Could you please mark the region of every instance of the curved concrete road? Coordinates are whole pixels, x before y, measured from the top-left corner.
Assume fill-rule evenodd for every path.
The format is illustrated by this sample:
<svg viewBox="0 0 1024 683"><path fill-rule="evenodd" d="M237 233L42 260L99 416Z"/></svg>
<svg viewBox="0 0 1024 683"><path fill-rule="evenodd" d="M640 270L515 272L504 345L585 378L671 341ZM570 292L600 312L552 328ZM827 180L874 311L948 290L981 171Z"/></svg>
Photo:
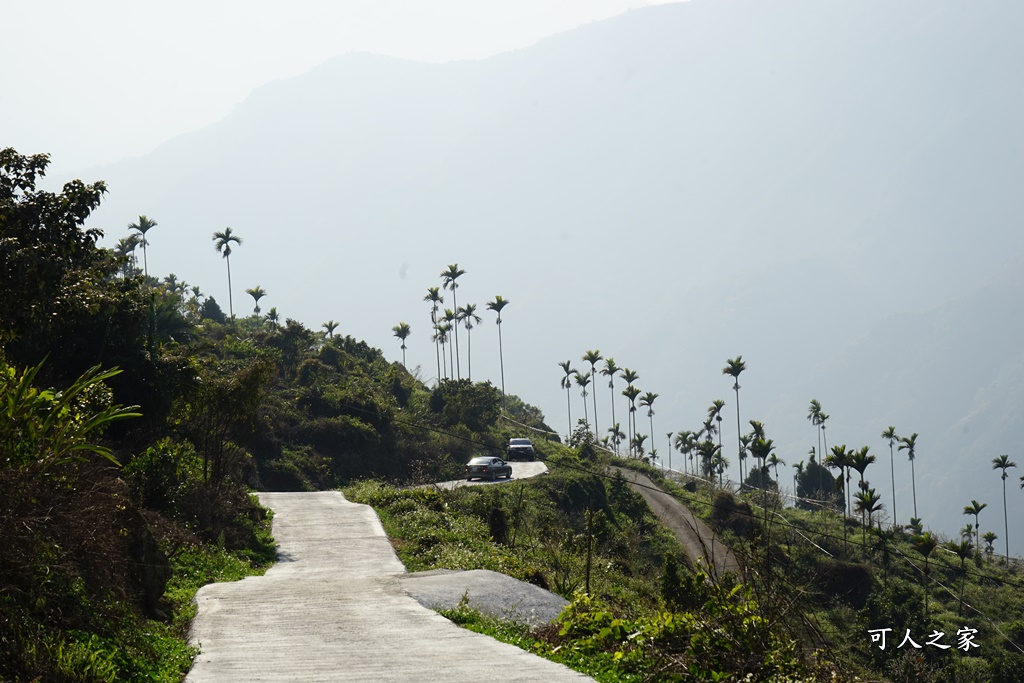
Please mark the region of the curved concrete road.
<svg viewBox="0 0 1024 683"><path fill-rule="evenodd" d="M692 564L695 565L698 559L702 561L707 571L716 579L728 572L742 577L742 565L736 555L724 542L720 540L711 528L693 513L691 509L669 494L659 488L646 476L630 469L614 467L612 470L620 473L631 487L643 497L654 514L676 536Z"/></svg>
<svg viewBox="0 0 1024 683"><path fill-rule="evenodd" d="M350 503L340 492L259 494L262 503L275 511L273 531L279 545L279 561L264 576L205 586L197 593L198 612L192 626L191 643L200 649L186 683L369 681L472 683L487 680L535 682L586 681L592 680L563 666L457 626L417 602L403 590L400 577L407 576L371 507Z"/></svg>

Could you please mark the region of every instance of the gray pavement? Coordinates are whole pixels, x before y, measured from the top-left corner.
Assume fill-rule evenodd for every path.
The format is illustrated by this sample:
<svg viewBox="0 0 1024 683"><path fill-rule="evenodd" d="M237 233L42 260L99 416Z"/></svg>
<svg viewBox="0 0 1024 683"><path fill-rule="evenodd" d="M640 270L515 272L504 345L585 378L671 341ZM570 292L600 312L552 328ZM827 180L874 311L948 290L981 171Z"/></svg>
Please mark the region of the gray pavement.
<svg viewBox="0 0 1024 683"><path fill-rule="evenodd" d="M710 527L694 514L692 510L671 495L661 490L647 477L633 470L615 467L611 469L622 474L631 487L643 497L652 511L659 519L678 539L691 563L695 565L698 559L702 561L708 573L714 578L721 577L727 572L742 576L742 566L735 554L714 532Z"/></svg>
<svg viewBox="0 0 1024 683"><path fill-rule="evenodd" d="M413 681L455 683L490 680L536 682L585 681L592 680L567 668L487 637L460 628L418 603L402 586L408 578L371 507L348 502L340 492L259 494L262 503L275 511L273 530L279 545L279 562L263 576L205 586L197 593L198 612L192 626L191 643L201 649L187 678L187 683L277 681Z"/></svg>

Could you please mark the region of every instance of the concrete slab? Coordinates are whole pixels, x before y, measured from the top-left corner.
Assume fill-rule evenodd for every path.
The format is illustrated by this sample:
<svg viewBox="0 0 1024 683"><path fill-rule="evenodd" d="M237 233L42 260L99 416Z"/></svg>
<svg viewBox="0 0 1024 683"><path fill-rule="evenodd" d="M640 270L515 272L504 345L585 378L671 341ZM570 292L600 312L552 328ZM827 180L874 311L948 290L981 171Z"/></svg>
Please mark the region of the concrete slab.
<svg viewBox="0 0 1024 683"><path fill-rule="evenodd" d="M404 571L371 507L349 503L340 492L260 494L261 501L275 511L274 528L281 560L262 577L206 586L197 593L198 610L189 640L201 650L186 681L192 683L362 681L412 681L456 683L490 680L534 682L589 681L588 677L504 643L461 629L416 601L403 588Z"/></svg>

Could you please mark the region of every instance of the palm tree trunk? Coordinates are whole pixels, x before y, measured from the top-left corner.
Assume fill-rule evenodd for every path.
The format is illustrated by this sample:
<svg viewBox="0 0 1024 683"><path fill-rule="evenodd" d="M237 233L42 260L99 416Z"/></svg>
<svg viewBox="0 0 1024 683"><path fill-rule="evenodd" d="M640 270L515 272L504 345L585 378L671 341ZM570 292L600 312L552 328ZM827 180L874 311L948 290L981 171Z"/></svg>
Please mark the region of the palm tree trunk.
<svg viewBox="0 0 1024 683"><path fill-rule="evenodd" d="M567 439L566 444L568 445L570 439L572 434L571 407L570 389L567 385L566 389L567 393L567 410L568 426Z"/></svg>
<svg viewBox="0 0 1024 683"><path fill-rule="evenodd" d="M615 416L614 403L614 379L613 376L610 380L611 406L612 422L613 426L617 424ZM615 448L616 454L618 454L618 447L616 443Z"/></svg>
<svg viewBox="0 0 1024 683"><path fill-rule="evenodd" d="M498 325L499 337L499 354L501 378L502 398L504 409L505 391L504 379L503 360L503 353L502 340L501 325L499 321Z"/></svg>
<svg viewBox="0 0 1024 683"><path fill-rule="evenodd" d="M468 363L468 378L471 383L471 330L467 329L467 335L468 347L467 351Z"/></svg>
<svg viewBox="0 0 1024 683"><path fill-rule="evenodd" d="M454 326L455 338L455 359L456 379L461 379L461 374L459 361L458 336L458 326L457 322ZM455 284L453 280L452 284L453 306L454 311L458 312Z"/></svg>
<svg viewBox="0 0 1024 683"><path fill-rule="evenodd" d="M1004 534L1006 541L1006 561L1008 567L1009 565L1008 526L1005 485L1005 470L1004 468L1003 489L1004 513Z"/></svg>
<svg viewBox="0 0 1024 683"><path fill-rule="evenodd" d="M914 513L914 517L917 518L918 516L916 504L916 481L914 464L914 460L911 458L912 472L912 487L913 497Z"/></svg>
<svg viewBox="0 0 1024 683"><path fill-rule="evenodd" d="M740 474L740 483L742 488L743 476L743 463L742 450L741 427L740 412L739 393L738 376L734 385L737 404L737 412L736 410L737 419L738 456L737 456Z"/></svg>
<svg viewBox="0 0 1024 683"><path fill-rule="evenodd" d="M233 319L233 307L232 288L231 281L230 260L229 255L225 257L227 268L227 272L229 288L229 313L231 318Z"/></svg>
<svg viewBox="0 0 1024 683"><path fill-rule="evenodd" d="M892 490L893 498L893 523L895 524L898 518L897 514L896 499L895 487L894 464L893 444L890 440L891 471Z"/></svg>

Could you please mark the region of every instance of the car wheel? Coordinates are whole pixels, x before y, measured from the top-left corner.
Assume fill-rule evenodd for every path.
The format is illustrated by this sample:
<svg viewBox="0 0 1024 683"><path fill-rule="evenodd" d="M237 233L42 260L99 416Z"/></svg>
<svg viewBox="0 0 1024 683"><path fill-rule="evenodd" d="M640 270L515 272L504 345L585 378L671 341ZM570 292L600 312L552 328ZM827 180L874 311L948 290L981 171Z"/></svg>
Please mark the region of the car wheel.
<svg viewBox="0 0 1024 683"><path fill-rule="evenodd" d="M512 473L512 468L510 467L506 475L506 479L511 479Z"/></svg>

